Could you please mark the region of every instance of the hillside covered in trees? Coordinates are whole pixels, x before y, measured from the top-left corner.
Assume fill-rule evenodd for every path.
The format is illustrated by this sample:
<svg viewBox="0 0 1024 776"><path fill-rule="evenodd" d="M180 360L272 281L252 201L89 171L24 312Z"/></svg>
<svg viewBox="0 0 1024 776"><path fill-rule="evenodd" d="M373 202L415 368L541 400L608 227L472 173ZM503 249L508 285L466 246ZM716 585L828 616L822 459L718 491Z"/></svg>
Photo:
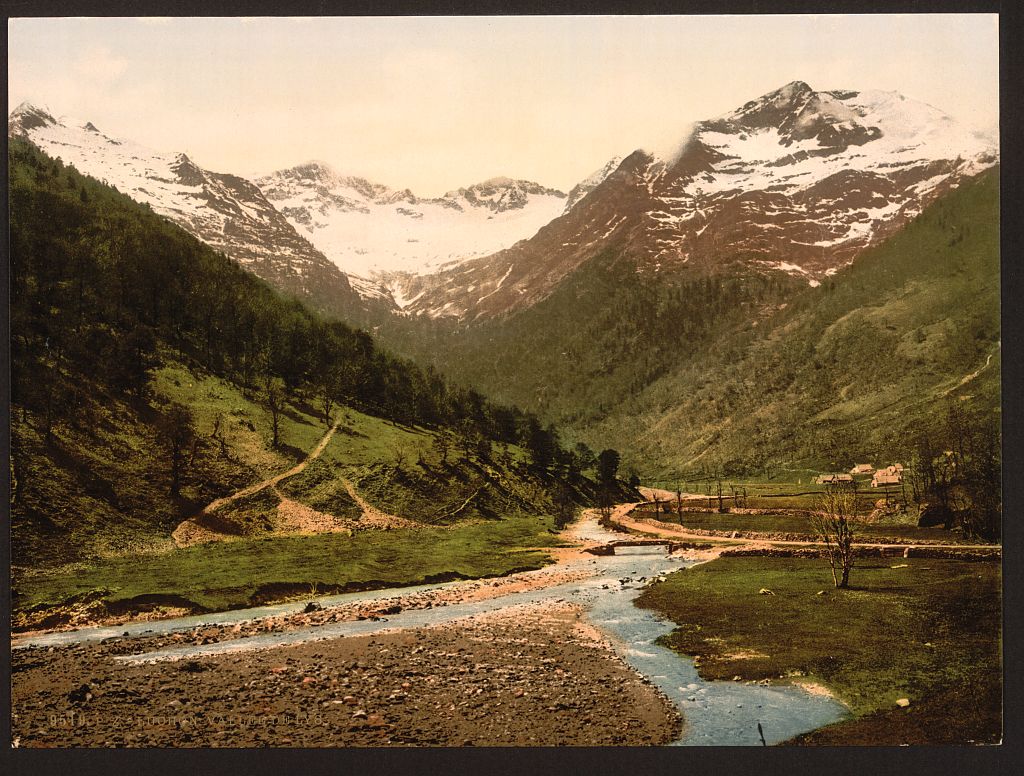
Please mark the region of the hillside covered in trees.
<svg viewBox="0 0 1024 776"><path fill-rule="evenodd" d="M382 341L464 384L473 385L491 396L523 406L566 429L581 430L610 415L682 361L701 358L721 334L762 314L796 292L802 282L782 273L761 274L753 272L695 277L638 271L635 263L609 248L567 276L547 299L507 317L461 324L447 319L393 318L377 327Z"/></svg>
<svg viewBox="0 0 1024 776"><path fill-rule="evenodd" d="M861 460L909 460L927 436L931 448L952 449L951 411L998 444L1000 413L1000 335L999 172L997 167L970 180L929 207L902 231L871 249L819 287L803 290L765 320L749 320L717 337L697 359L682 359L664 376L593 428L595 435L621 439L625 458L672 475L682 471L772 472L796 463L821 470L844 469Z"/></svg>
<svg viewBox="0 0 1024 776"><path fill-rule="evenodd" d="M549 514L595 498L597 486L580 473L595 462L586 447L570 453L559 444L556 430L514 407L497 404L378 348L368 333L314 313L297 300L284 298L235 264L143 206L16 139L10 147L12 388L12 523L15 566L47 565L168 545L174 527L213 500L301 461L334 424L339 428L323 459L261 502L237 508L225 530L246 536L273 530L275 510L285 498L357 518L359 509L340 481L379 498L381 504L428 523L497 518L514 511Z"/></svg>

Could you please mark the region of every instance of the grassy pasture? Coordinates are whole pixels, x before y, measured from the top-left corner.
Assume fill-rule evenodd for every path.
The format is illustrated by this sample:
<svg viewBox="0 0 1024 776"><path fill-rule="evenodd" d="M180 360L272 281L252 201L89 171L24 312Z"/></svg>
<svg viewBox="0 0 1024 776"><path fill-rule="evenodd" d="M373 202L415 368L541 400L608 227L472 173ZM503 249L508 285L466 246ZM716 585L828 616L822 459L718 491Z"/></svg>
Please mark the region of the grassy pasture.
<svg viewBox="0 0 1024 776"><path fill-rule="evenodd" d="M821 559L757 557L724 557L671 575L664 582L652 585L641 596L637 604L655 610L677 623L677 629L663 639L668 647L698 658L700 674L708 679L794 680L824 683L851 709L852 718L799 738L799 743L866 744L997 742L1001 737L1001 570L1000 563L926 559L859 560L852 572L850 589L834 590L827 567ZM910 700L908 709L895 706L902 697ZM758 594L763 587L775 595Z"/></svg>

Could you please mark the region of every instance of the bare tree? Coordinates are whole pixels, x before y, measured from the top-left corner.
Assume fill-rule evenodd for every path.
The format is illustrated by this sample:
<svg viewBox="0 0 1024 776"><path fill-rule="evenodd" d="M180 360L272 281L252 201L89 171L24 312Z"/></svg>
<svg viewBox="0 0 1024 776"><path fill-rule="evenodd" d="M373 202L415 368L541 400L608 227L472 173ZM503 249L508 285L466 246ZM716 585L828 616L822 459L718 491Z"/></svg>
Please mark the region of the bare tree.
<svg viewBox="0 0 1024 776"><path fill-rule="evenodd" d="M222 413L218 413L215 419L211 434L211 438L218 443L221 457L224 458L230 458L229 452L227 447L224 429L226 423Z"/></svg>
<svg viewBox="0 0 1024 776"><path fill-rule="evenodd" d="M825 546L825 555L828 561L836 588L848 588L850 571L854 564L852 520L856 517L858 506L856 484L839 482L828 486L819 498L817 512L811 515L811 525Z"/></svg>
<svg viewBox="0 0 1024 776"><path fill-rule="evenodd" d="M395 460L395 465L396 469L403 469L408 460L408 452L403 445L396 445L393 447Z"/></svg>

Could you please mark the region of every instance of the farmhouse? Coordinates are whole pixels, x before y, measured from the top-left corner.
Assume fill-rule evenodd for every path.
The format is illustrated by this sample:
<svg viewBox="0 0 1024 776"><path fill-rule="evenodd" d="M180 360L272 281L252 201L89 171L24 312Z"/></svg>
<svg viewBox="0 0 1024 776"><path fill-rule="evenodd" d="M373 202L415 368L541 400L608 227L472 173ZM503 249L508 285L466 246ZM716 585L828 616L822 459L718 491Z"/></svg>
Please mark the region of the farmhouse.
<svg viewBox="0 0 1024 776"><path fill-rule="evenodd" d="M889 485L899 485L902 481L902 474L903 468L901 464L895 464L893 465L876 471L871 482L871 487L881 487Z"/></svg>
<svg viewBox="0 0 1024 776"><path fill-rule="evenodd" d="M874 472L875 468L870 462L865 464L857 464L848 472L852 475L865 474L869 474Z"/></svg>

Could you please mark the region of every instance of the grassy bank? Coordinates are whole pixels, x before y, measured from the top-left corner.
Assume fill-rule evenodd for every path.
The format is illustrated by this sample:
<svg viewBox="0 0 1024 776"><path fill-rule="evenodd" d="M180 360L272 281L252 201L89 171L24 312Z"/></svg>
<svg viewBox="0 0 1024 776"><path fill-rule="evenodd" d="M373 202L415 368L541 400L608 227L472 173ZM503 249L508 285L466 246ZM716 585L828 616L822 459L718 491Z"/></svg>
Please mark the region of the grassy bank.
<svg viewBox="0 0 1024 776"><path fill-rule="evenodd" d="M179 600L211 611L242 607L283 592L307 589L312 593L376 583L389 586L413 583L441 575L477 577L505 574L517 569L542 567L549 559L543 551L528 548L554 546L558 540L547 531L553 527L550 518L515 517L443 530L435 529L361 532L354 535L329 534L224 542L179 549L163 554L129 558L111 558L84 565L72 571L34 574L17 581L14 593L15 616L33 608L57 606L76 598L90 597L111 608L146 600Z"/></svg>
<svg viewBox="0 0 1024 776"><path fill-rule="evenodd" d="M833 590L828 571L820 559L727 557L677 573L644 591L637 604L659 611L679 625L664 641L677 652L696 656L702 677L713 679L775 680L795 677L824 684L851 709L854 718L801 737L796 743L833 744L868 744L997 742L1001 737L1001 569L998 563L924 559L860 561L851 574L852 589ZM911 700L908 709L895 706L901 697ZM758 594L763 587L775 595Z"/></svg>

